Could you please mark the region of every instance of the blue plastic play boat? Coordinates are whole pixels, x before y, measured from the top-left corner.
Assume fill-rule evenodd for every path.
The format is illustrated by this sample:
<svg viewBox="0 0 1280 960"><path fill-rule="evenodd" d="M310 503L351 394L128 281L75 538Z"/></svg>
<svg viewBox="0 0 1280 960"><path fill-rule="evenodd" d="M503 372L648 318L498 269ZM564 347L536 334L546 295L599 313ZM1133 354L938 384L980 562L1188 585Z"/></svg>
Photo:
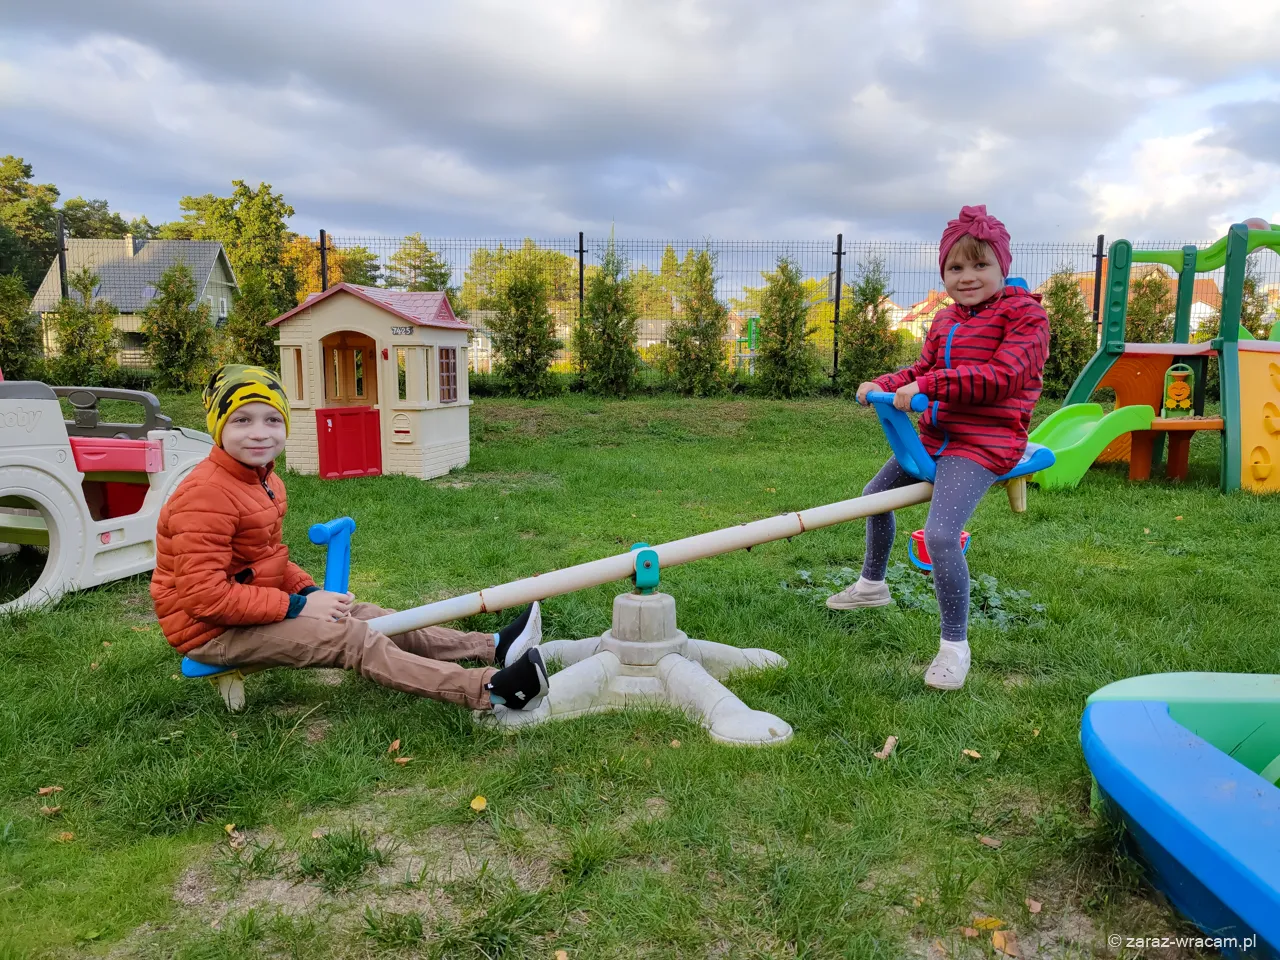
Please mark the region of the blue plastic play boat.
<svg viewBox="0 0 1280 960"><path fill-rule="evenodd" d="M1090 696L1081 725L1081 744L1106 813L1119 820L1151 881L1185 917L1193 921L1226 957L1280 958L1280 787L1280 675L1176 673L1137 677L1108 685Z"/></svg>

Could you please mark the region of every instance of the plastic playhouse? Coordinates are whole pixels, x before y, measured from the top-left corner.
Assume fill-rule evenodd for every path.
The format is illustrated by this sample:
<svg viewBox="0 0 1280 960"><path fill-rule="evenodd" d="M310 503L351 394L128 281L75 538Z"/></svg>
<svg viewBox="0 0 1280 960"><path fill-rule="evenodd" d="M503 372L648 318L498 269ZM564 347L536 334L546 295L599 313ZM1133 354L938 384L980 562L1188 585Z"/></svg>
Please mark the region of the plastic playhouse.
<svg viewBox="0 0 1280 960"><path fill-rule="evenodd" d="M1258 493L1280 491L1280 357L1280 323L1273 327L1271 341L1257 341L1240 324L1247 255L1263 246L1280 252L1280 227L1256 221L1233 225L1225 238L1202 250L1190 244L1180 250L1135 251L1128 240L1116 240L1110 247L1101 345L1072 387L1063 406L1031 433L1031 440L1053 449L1057 459L1053 467L1038 472L1032 479L1045 488L1074 487L1094 462L1128 462L1130 480L1147 480L1168 443L1166 475L1171 479L1186 478L1191 437L1198 431L1210 431L1221 437L1220 488L1225 493L1243 488ZM1178 272L1174 334L1172 343L1129 343L1124 341L1131 271L1133 263L1163 263ZM1205 343L1190 343L1192 298L1196 275L1225 267L1219 337ZM1205 416L1205 386L1210 358L1217 360L1221 387L1220 416ZM1089 400L1098 388L1112 388L1117 399L1110 413Z"/></svg>
<svg viewBox="0 0 1280 960"><path fill-rule="evenodd" d="M0 552L11 552L25 545L48 549L42 574L24 594L0 605L0 612L52 602L65 593L151 570L154 566L156 522L162 505L184 476L207 456L213 441L205 434L172 426L170 419L160 413L157 397L147 392L85 387L51 387L39 381L0 381ZM98 406L100 400L127 401L142 405L146 418L142 424L102 422ZM74 420L64 421L59 398L64 398L72 408Z"/></svg>
<svg viewBox="0 0 1280 960"><path fill-rule="evenodd" d="M1280 675L1173 673L1130 678L1109 685L1090 695L1081 723L1081 744L1105 813L1124 824L1126 837L1154 885L1210 938L1234 938L1235 946L1223 945L1225 956L1280 957L1280 723Z"/></svg>

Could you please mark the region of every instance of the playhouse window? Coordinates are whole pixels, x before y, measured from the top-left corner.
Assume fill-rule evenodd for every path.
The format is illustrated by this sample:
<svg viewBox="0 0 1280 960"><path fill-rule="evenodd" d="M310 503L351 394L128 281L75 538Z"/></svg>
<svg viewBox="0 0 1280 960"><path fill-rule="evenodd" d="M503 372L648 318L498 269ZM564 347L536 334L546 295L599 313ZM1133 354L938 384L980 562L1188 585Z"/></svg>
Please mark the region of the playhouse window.
<svg viewBox="0 0 1280 960"><path fill-rule="evenodd" d="M342 377L340 360L341 350L334 348L329 351L330 355L330 362L327 366L327 396L332 399L342 399Z"/></svg>
<svg viewBox="0 0 1280 960"><path fill-rule="evenodd" d="M306 402L304 383L302 348L298 347L281 347L281 375L286 395L290 403L300 404Z"/></svg>
<svg viewBox="0 0 1280 960"><path fill-rule="evenodd" d="M364 363L365 357L365 351L358 349L353 352L354 378L354 394L355 398L362 399L366 397L365 388Z"/></svg>
<svg viewBox="0 0 1280 960"><path fill-rule="evenodd" d="M456 402L458 398L457 387L457 347L441 347L439 351L440 403Z"/></svg>
<svg viewBox="0 0 1280 960"><path fill-rule="evenodd" d="M429 348L421 346L402 346L395 348L397 375L397 399L403 403L418 404L426 403L429 398L427 367Z"/></svg>

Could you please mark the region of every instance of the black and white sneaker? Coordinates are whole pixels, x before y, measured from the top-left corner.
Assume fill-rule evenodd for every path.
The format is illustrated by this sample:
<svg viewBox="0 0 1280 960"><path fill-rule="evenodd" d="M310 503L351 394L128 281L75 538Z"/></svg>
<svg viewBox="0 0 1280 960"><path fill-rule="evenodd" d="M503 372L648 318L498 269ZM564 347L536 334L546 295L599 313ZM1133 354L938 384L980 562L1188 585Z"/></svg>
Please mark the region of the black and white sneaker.
<svg viewBox="0 0 1280 960"><path fill-rule="evenodd" d="M493 703L500 704L515 710L535 709L549 692L549 682L541 652L533 646L511 665L497 671L486 685Z"/></svg>
<svg viewBox="0 0 1280 960"><path fill-rule="evenodd" d="M522 657L524 653L540 644L542 637L542 624L539 604L535 601L517 618L499 631L495 655L496 663L504 667L511 666Z"/></svg>

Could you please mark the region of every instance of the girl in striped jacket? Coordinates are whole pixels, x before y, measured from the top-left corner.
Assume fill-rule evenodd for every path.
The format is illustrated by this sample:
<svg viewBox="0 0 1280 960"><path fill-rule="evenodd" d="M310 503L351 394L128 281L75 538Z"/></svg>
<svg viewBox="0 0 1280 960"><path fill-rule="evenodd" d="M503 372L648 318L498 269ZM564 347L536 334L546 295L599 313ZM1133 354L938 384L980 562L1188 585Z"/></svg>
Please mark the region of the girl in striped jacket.
<svg viewBox="0 0 1280 960"><path fill-rule="evenodd" d="M1032 409L1040 394L1049 341L1048 320L1037 295L1004 283L1011 260L1009 235L1003 224L980 206L964 207L943 233L938 260L944 284L954 303L938 314L928 332L919 360L913 366L860 385L856 399L864 405L869 390L892 391L896 408L909 411L912 396L921 392L932 401L918 423L923 444L937 462L936 481L924 533L941 614L940 650L925 674L926 685L945 690L962 688L971 662L967 633L970 574L959 542L962 529L995 479L1016 465L1024 452ZM885 606L893 602L884 579L896 528L892 512L868 519L864 564L858 582L827 600L828 607L838 610ZM892 457L864 489L867 495L915 482Z"/></svg>

